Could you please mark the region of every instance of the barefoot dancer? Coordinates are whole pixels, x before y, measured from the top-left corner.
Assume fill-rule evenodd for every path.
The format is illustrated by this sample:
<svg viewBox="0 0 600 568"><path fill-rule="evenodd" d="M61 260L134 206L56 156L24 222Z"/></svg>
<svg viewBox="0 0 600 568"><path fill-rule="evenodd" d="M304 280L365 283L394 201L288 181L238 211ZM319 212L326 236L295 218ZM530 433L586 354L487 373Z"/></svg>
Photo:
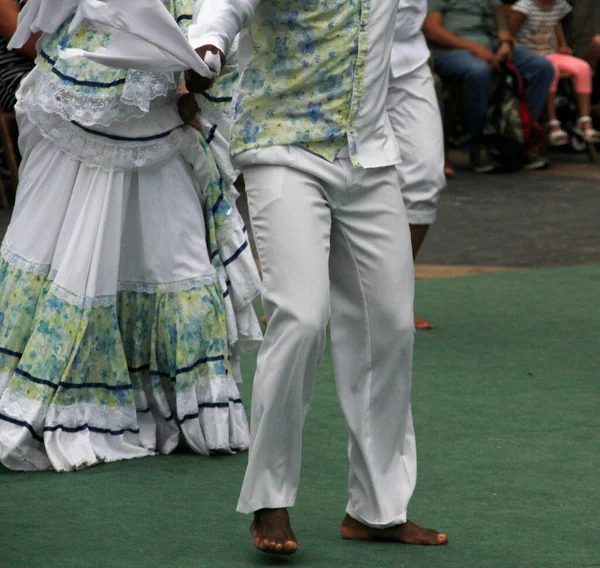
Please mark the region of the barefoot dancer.
<svg viewBox="0 0 600 568"><path fill-rule="evenodd" d="M331 312L331 334L338 393L349 431L349 501L342 525L343 538L438 545L447 542L446 536L407 522L406 513L416 480L416 459L410 400L413 336L413 267L408 226L397 167L400 158L385 108L397 0L361 1L215 0L203 3L188 37L205 60L222 58L240 28L248 23L252 52L235 91L231 147L235 163L244 173L252 223L263 272L263 302L269 323L259 356L254 385L249 462L238 506L239 512L255 514L251 528L254 546L264 552L291 554L299 548L286 510L294 504L299 481L303 423L309 407L317 364L324 348L327 321Z"/></svg>
<svg viewBox="0 0 600 568"><path fill-rule="evenodd" d="M438 199L446 184L444 172L444 143L441 117L432 74L428 64L429 50L421 29L427 13L427 0L400 0L396 17L396 26L392 52L390 81L387 98L387 109L400 151L402 161L399 166L402 182L402 193L410 226L413 259L417 256L431 225L435 222ZM433 325L427 320L415 316L415 328L420 329L432 329Z"/></svg>

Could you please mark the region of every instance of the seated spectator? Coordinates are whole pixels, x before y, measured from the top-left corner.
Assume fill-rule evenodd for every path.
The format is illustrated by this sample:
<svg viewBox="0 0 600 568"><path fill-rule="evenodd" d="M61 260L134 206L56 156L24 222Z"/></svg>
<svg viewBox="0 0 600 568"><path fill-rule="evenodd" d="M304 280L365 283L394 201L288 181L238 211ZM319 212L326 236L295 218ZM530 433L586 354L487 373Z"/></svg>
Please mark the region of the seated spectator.
<svg viewBox="0 0 600 568"><path fill-rule="evenodd" d="M516 46L508 27L506 15L501 0L430 0L428 14L424 26L424 32L432 47L436 72L444 82L462 82L463 88L464 114L466 136L465 147L471 151L471 167L475 172L483 173L495 170L498 166L492 162L486 148L481 142L481 132L493 85L493 71L498 69L502 61L511 60L527 82L527 97L533 113L539 118L544 108L548 91L554 76L552 64L544 58L533 54L520 44ZM525 167L530 170L548 166L548 160L536 153L528 156Z"/></svg>
<svg viewBox="0 0 600 568"><path fill-rule="evenodd" d="M589 63L572 55L573 51L567 45L560 21L572 10L566 0L519 0L513 5L509 24L511 33L515 35L520 43L536 54L544 56L554 65L555 73L550 89L547 101L547 109L550 144L557 146L568 144L569 138L557 119L556 110L556 94L561 72L565 72L572 77L579 116L575 131L587 142L597 143L600 137L593 127L591 115L592 71Z"/></svg>
<svg viewBox="0 0 600 568"><path fill-rule="evenodd" d="M37 54L35 45L39 36L33 36L19 51L9 51L7 45L16 30L19 12L27 0L0 0L0 110L9 111L13 109L15 104L15 94L24 76L32 70L34 65L34 60Z"/></svg>

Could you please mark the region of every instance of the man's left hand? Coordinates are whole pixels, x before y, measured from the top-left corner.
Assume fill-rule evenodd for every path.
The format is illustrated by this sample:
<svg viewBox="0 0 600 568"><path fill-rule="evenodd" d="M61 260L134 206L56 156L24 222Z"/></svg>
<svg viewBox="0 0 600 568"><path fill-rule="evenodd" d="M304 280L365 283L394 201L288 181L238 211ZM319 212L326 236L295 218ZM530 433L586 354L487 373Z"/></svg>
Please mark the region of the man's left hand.
<svg viewBox="0 0 600 568"><path fill-rule="evenodd" d="M569 55L573 55L573 51L570 47L566 46L564 46L559 48L558 47L557 53L562 54Z"/></svg>
<svg viewBox="0 0 600 568"><path fill-rule="evenodd" d="M503 42L500 46L496 53L497 58L502 62L511 62L513 53L512 46L509 42Z"/></svg>

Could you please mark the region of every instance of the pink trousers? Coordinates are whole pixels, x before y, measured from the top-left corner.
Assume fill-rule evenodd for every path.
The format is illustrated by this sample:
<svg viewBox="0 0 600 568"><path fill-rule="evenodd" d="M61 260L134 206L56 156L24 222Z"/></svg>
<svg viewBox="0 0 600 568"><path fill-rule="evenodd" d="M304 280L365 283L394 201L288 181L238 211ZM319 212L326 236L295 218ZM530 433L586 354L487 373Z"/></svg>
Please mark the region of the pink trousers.
<svg viewBox="0 0 600 568"><path fill-rule="evenodd" d="M592 70L590 65L582 59L566 54L553 53L546 56L549 61L553 64L555 72L554 79L550 87L550 93L556 93L561 71L571 75L574 86L575 92L581 94L591 94L592 90Z"/></svg>

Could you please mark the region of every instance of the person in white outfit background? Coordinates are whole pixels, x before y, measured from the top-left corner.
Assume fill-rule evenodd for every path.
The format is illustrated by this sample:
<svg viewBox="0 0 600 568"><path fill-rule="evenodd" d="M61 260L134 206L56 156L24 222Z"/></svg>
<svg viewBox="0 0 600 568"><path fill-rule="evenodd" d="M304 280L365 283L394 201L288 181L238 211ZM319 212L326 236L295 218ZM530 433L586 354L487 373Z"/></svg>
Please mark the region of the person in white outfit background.
<svg viewBox="0 0 600 568"><path fill-rule="evenodd" d="M324 348L327 322L331 319L331 340L338 394L349 432L349 499L341 529L343 538L431 545L446 544L447 536L407 521L407 510L416 482L416 451L410 399L414 327L413 300L414 276L408 223L400 189L400 153L385 109L397 0L300 3L294 0L212 0L203 4L189 30L189 41L202 57L223 58L240 29L247 25L252 49L233 96L234 111L231 141L232 160L244 175L254 236L263 273L263 304L269 322L259 354L253 392L249 461L238 505L238 512L255 514L251 527L253 546L266 553L293 554L298 548L287 510L294 505L299 482L303 424L310 405L316 368Z"/></svg>
<svg viewBox="0 0 600 568"><path fill-rule="evenodd" d="M391 61L391 72L387 98L387 110L401 154L401 162L398 166L402 179L402 192L410 228L413 259L417 255L431 226L435 222L439 197L446 184L444 172L444 145L442 121L436 94L434 79L428 63L430 53L422 31L422 25L427 13L427 0L399 0ZM415 328L420 329L430 329L434 326L426 319L415 317Z"/></svg>

